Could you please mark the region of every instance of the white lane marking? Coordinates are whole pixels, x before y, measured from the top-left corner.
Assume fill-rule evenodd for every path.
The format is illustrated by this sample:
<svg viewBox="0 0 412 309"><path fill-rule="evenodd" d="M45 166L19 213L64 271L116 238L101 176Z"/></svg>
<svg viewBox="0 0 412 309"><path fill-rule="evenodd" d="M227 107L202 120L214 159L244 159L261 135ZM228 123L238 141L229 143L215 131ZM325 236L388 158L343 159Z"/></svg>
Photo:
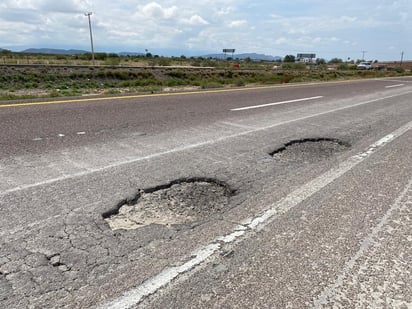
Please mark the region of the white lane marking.
<svg viewBox="0 0 412 309"><path fill-rule="evenodd" d="M394 85L387 86L384 88L390 88L401 87L405 85L403 84L398 84Z"/></svg>
<svg viewBox="0 0 412 309"><path fill-rule="evenodd" d="M65 135L63 134L59 134L56 136L61 137L65 137Z"/></svg>
<svg viewBox="0 0 412 309"><path fill-rule="evenodd" d="M83 132L78 132L75 134L80 135L84 135L87 133L85 132L81 131Z"/></svg>
<svg viewBox="0 0 412 309"><path fill-rule="evenodd" d="M397 94L378 98L345 106L322 112L300 117L294 119L283 121L263 127L248 130L230 135L220 137L216 139L209 140L192 144L185 145L161 152L151 154L141 157L137 157L107 165L102 167L90 168L84 171L54 178L42 181L36 183L23 185L0 192L0 197L11 193L57 182L79 177L83 177L94 173L101 172L114 168L129 164L135 163L141 161L148 160L175 153L189 150L204 146L212 145L230 139L239 137L274 128L283 125L316 117L321 116L355 107L364 105L387 99L389 99L412 93L412 91L408 91L401 94Z"/></svg>
<svg viewBox="0 0 412 309"><path fill-rule="evenodd" d="M379 140L373 144L365 151L351 157L338 166L328 171L302 186L272 205L268 209L253 217L246 219L229 234L218 237L210 243L205 246L200 248L188 256L188 259L184 259L185 263L179 266L169 267L119 297L101 306L100 308L109 309L132 308L144 300L144 298L155 293L162 288L168 285L180 275L193 270L196 266L210 262L210 257L220 251L225 244L233 243L252 234L251 231L259 231L275 219L276 215L280 215L285 213L313 195L340 177L380 149L395 139L412 129L412 121Z"/></svg>
<svg viewBox="0 0 412 309"><path fill-rule="evenodd" d="M251 106L244 107L231 109L230 111L241 111L246 110L259 108L277 105L299 102L313 100L323 98L323 96L314 96L316 97L311 97L298 99L283 101L271 103L263 104L259 105Z"/></svg>
<svg viewBox="0 0 412 309"><path fill-rule="evenodd" d="M251 129L256 128L256 127L245 125L235 123L231 122L222 121L221 123L220 121L220 123L228 126L240 128L245 129Z"/></svg>
<svg viewBox="0 0 412 309"><path fill-rule="evenodd" d="M161 288L169 283L183 273L199 264L210 257L212 255L220 248L220 244L210 244L192 253L194 257L180 266L170 267L165 269L155 277L149 279L139 286L139 289L134 289L125 293L123 297L110 304L104 305L101 308L114 308L112 309L130 308L134 305L139 303L143 298L154 293Z"/></svg>
<svg viewBox="0 0 412 309"><path fill-rule="evenodd" d="M412 184L412 178L408 184L395 201L395 202L388 210L379 222L378 225L373 228L371 232L366 238L362 240L359 250L352 256L350 260L346 262L341 273L337 278L335 282L325 288L322 292L316 299L312 308L319 309L324 308L324 305L328 304L330 299L336 295L337 291L344 283L344 279L348 276L349 272L353 269L357 261L368 251L370 247L375 247L380 245L379 241L377 237L379 233L383 230L384 225L388 223L390 216L396 211L405 207L406 207L407 203L400 203L408 193L411 188Z"/></svg>

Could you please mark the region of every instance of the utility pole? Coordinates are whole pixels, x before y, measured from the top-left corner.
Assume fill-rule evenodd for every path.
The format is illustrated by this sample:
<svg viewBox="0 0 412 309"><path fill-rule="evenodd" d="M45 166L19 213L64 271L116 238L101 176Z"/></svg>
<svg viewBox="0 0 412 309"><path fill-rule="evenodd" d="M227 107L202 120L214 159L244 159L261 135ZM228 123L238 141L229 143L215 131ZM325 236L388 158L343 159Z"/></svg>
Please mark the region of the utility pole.
<svg viewBox="0 0 412 309"><path fill-rule="evenodd" d="M404 53L402 50L401 56L400 67L402 67L403 59Z"/></svg>
<svg viewBox="0 0 412 309"><path fill-rule="evenodd" d="M90 34L91 48L92 60L92 64L95 65L94 49L93 42L92 29L91 22L91 18L92 12L87 12L89 13L84 13L86 14L84 15L88 17L89 27Z"/></svg>
<svg viewBox="0 0 412 309"><path fill-rule="evenodd" d="M362 59L362 61L365 61L365 55L366 51L362 51L362 56L363 54Z"/></svg>

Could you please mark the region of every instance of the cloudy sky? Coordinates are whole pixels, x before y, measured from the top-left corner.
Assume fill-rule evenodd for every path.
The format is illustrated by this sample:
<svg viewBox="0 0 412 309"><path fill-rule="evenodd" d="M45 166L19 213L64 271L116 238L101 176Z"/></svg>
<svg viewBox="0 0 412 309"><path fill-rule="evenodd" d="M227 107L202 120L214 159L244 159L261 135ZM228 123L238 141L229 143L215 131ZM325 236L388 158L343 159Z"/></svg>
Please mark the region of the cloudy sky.
<svg viewBox="0 0 412 309"><path fill-rule="evenodd" d="M370 60L400 60L402 51L405 59L412 59L412 0L262 0L258 1L244 0L124 0L120 1L110 0L0 0L0 48L18 51L31 47L40 47L90 50L88 22L84 12L93 12L92 19L93 34L96 51L113 52L129 51L144 52L147 48L152 54L181 56L185 55L190 56L221 52L223 48L235 48L237 53L257 52L275 56L300 53L316 53L317 57L324 58L361 59L363 55Z"/></svg>

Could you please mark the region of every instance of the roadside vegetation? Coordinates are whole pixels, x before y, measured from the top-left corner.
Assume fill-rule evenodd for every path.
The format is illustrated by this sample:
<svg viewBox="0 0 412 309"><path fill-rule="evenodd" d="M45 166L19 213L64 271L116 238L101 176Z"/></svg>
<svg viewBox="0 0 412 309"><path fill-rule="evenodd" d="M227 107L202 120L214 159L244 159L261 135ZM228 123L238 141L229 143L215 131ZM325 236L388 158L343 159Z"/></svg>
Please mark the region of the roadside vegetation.
<svg viewBox="0 0 412 309"><path fill-rule="evenodd" d="M357 70L355 62L344 62L339 59L333 59L328 63L322 59L317 59L315 64L296 63L294 57L289 55L284 58L284 62L276 61L254 61L250 59L216 59L197 57L188 58L184 56L178 57L160 57L149 54L138 56L119 56L115 54L95 53L95 65L91 65L91 54L70 56L63 55L24 54L1 50L0 55L0 100L30 99L44 97L59 97L110 94L143 93L184 90L276 84L299 82L324 81L410 75L411 71L410 63L406 63L401 66L395 63L389 64L374 62L374 70Z"/></svg>

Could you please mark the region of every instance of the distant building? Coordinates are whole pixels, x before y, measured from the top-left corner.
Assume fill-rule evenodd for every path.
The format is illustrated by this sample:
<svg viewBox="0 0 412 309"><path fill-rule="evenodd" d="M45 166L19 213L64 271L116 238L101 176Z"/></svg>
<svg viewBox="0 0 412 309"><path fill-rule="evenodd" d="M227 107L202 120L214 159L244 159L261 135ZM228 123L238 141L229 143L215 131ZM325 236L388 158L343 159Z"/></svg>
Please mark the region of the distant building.
<svg viewBox="0 0 412 309"><path fill-rule="evenodd" d="M296 62L310 63L314 62L316 58L316 54L302 53L298 53L296 58Z"/></svg>

